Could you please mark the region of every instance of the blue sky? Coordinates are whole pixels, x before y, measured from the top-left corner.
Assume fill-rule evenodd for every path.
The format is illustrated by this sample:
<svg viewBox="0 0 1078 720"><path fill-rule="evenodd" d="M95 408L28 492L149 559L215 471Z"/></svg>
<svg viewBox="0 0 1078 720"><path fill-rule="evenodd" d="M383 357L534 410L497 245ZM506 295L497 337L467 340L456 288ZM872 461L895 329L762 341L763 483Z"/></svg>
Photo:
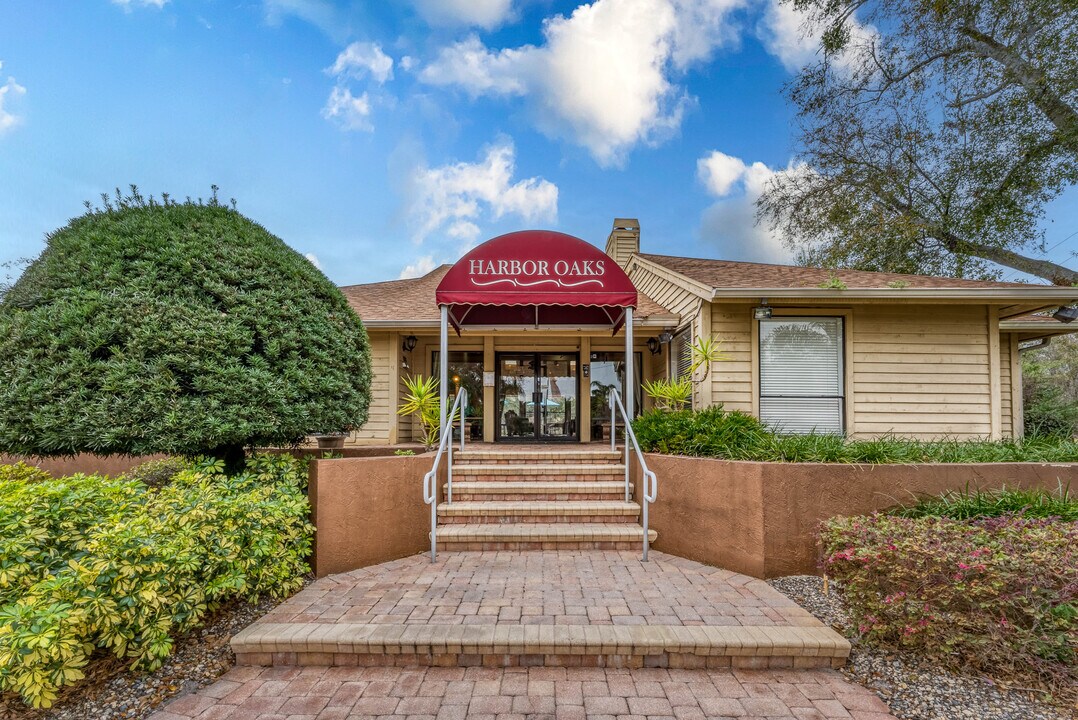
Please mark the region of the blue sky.
<svg viewBox="0 0 1078 720"><path fill-rule="evenodd" d="M797 19L773 0L595 0L589 4L543 0L405 0L332 3L324 0L81 0L55 3L23 2L0 4L0 262L38 254L46 234L82 212L82 203L118 185L138 184L143 193L206 196L214 183L248 215L310 257L338 284L412 276L502 232L531 227L557 228L602 246L614 217L639 217L645 252L783 262L786 252L768 232L752 223L752 201L770 174L788 167L795 149L790 112L780 88L812 54L812 42L799 36ZM1050 206L1046 240L1050 259L1071 264L1078 247L1078 193L1071 192Z"/></svg>

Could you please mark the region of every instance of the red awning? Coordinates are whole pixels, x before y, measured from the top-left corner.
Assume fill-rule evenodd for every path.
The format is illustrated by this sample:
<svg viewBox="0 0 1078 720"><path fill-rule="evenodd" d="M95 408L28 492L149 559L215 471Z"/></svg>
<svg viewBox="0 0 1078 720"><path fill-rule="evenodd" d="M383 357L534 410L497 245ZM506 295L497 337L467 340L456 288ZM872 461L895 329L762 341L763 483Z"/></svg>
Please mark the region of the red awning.
<svg viewBox="0 0 1078 720"><path fill-rule="evenodd" d="M455 327L483 325L535 325L621 326L625 308L637 306L637 291L623 270L607 255L589 243L567 234L549 231L520 231L493 238L470 251L445 274L436 291L436 303L448 306L450 319Z"/></svg>

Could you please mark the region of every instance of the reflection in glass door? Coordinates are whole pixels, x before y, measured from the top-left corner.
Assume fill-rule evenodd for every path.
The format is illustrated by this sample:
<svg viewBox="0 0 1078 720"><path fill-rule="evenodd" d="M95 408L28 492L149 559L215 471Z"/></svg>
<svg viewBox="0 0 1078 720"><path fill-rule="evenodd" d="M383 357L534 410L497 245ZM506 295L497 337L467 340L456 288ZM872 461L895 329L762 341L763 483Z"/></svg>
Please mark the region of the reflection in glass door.
<svg viewBox="0 0 1078 720"><path fill-rule="evenodd" d="M575 440L579 439L578 372L579 359L576 353L505 353L498 355L497 409L497 438L525 440Z"/></svg>

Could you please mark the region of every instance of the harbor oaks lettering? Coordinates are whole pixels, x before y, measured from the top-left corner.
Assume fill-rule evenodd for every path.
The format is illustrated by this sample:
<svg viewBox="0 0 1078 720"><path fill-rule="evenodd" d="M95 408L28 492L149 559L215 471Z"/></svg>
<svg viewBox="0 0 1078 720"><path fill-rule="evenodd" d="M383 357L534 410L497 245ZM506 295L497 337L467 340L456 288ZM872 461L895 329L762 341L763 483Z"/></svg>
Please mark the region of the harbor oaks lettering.
<svg viewBox="0 0 1078 720"><path fill-rule="evenodd" d="M579 260L575 261L557 260L552 263L546 260L488 260L470 259L469 273L474 276L498 276L536 278L551 277L571 278L603 276L605 272L605 260Z"/></svg>

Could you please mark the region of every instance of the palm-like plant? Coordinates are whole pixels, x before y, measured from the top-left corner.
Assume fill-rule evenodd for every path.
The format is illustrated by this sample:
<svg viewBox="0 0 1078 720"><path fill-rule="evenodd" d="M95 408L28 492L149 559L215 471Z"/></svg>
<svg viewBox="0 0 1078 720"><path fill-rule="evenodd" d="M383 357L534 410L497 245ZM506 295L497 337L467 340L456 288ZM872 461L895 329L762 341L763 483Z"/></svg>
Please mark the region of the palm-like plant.
<svg viewBox="0 0 1078 720"><path fill-rule="evenodd" d="M642 382L642 388L655 402L658 408L662 410L683 410L692 397L693 385L690 378L686 377L680 380L674 381L663 379Z"/></svg>
<svg viewBox="0 0 1078 720"><path fill-rule="evenodd" d="M437 378L415 375L401 379L407 391L407 393L397 411L398 415L417 415L424 433L424 442L427 450L431 449L439 439L440 423L440 385ZM459 418L459 408L450 419L450 425Z"/></svg>
<svg viewBox="0 0 1078 720"><path fill-rule="evenodd" d="M730 359L729 355L722 350L720 342L709 336L698 338L691 346L691 362L688 374L677 380L662 379L642 382L642 390L655 401L660 410L682 410L691 402L695 385L704 381L708 376L712 363ZM696 372L703 367L703 374L696 379Z"/></svg>
<svg viewBox="0 0 1078 720"><path fill-rule="evenodd" d="M425 377L421 375L415 375L401 379L407 392L397 412L400 415L417 415L424 434L424 442L428 450L434 445L438 437L440 426L440 404L439 381L434 377Z"/></svg>

